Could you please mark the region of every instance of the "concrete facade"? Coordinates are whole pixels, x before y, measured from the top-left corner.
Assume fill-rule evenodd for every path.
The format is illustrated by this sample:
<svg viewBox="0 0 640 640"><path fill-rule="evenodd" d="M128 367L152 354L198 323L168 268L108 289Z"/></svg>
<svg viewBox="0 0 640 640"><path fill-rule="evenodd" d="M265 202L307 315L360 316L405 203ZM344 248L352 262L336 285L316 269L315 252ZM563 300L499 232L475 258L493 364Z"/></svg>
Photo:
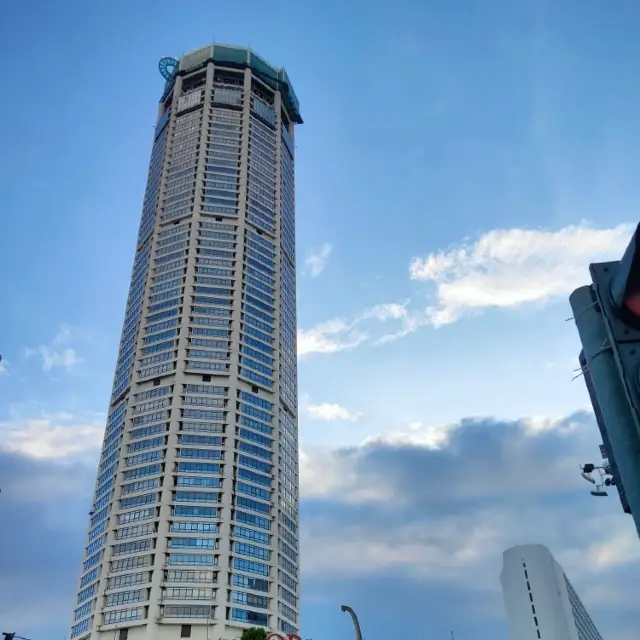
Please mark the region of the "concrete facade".
<svg viewBox="0 0 640 640"><path fill-rule="evenodd" d="M500 578L511 640L603 640L564 572L547 548L542 545L521 545L506 550L503 554L503 567Z"/></svg>
<svg viewBox="0 0 640 640"><path fill-rule="evenodd" d="M273 68L249 49L211 45L184 56L167 82L160 102L132 277L70 634L71 639L156 640L239 638L244 627L262 626L285 635L299 633L297 385L295 275L294 125L301 122L295 95L285 71Z"/></svg>

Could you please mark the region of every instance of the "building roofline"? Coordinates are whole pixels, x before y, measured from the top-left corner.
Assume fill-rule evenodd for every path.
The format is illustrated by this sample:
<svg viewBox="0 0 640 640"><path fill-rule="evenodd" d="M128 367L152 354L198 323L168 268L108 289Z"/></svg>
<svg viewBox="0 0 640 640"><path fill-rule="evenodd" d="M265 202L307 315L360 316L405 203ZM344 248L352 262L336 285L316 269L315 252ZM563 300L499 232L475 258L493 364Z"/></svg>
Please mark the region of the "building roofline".
<svg viewBox="0 0 640 640"><path fill-rule="evenodd" d="M281 92L284 105L292 120L297 124L302 124L303 120L300 113L299 102L287 73L284 67L275 67L248 47L241 47L214 43L185 54L180 59L170 58L161 58L160 67L163 76L167 80L161 101L169 94L177 75L183 75L204 66L209 62L227 67L242 69L249 68L261 80L273 89ZM170 60L175 63L173 74L168 78L163 69L163 61L165 71Z"/></svg>

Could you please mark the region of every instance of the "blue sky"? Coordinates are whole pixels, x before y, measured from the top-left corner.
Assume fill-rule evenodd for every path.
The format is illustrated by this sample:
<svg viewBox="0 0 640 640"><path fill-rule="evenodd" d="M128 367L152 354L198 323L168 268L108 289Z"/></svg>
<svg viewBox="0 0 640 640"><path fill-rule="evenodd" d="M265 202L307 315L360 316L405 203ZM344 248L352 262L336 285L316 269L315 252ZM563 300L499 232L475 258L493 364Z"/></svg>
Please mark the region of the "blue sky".
<svg viewBox="0 0 640 640"><path fill-rule="evenodd" d="M570 383L579 345L566 297L586 281L588 262L619 257L638 218L640 151L638 9L632 0L524 0L288 2L110 2L6 0L0 25L4 96L0 109L0 213L3 233L0 404L2 499L18 528L1 552L20 580L0 578L0 618L32 640L63 637L70 612L96 455L109 393L127 291L158 98L163 86L156 64L163 55L177 56L212 41L250 46L274 64L288 68L306 120L297 133L298 276L303 513L305 517L303 635L315 639L352 632L338 607L345 600L359 611L368 640L421 630L442 638L453 625L462 640L507 638L498 584L502 548L513 543L546 541L566 567L604 633L625 640L640 624L636 605L623 595L640 575L640 545L615 500L592 502L576 477L577 463L596 455L598 441L581 380ZM507 460L511 453L520 455L522 475ZM334 538L341 526L351 534L345 543ZM403 506L391 509L391 487ZM34 553L21 544L28 530Z"/></svg>

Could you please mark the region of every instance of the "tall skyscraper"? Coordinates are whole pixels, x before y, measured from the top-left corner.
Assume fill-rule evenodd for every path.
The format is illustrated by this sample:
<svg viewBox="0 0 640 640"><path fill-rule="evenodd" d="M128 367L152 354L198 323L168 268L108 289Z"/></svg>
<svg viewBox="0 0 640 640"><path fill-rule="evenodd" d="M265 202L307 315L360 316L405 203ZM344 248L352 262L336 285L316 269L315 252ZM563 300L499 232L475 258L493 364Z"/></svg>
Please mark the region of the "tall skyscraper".
<svg viewBox="0 0 640 640"><path fill-rule="evenodd" d="M166 81L160 102L130 287L70 635L72 639L144 640L238 638L245 627L263 626L280 633L299 633L297 384L294 171L294 125L302 122L295 92L284 69L276 69L249 49L210 44L177 60L163 57L159 68Z"/></svg>
<svg viewBox="0 0 640 640"><path fill-rule="evenodd" d="M542 545L533 544L512 547L503 553L503 568L500 577L509 626L511 640L603 640L562 568L547 548Z"/></svg>

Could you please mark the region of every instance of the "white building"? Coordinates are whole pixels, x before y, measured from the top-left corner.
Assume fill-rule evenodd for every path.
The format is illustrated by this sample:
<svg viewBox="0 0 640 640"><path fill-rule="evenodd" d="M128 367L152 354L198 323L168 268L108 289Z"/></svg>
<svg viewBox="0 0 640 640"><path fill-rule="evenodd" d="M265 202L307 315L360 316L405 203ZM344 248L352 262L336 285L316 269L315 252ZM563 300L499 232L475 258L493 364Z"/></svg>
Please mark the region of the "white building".
<svg viewBox="0 0 640 640"><path fill-rule="evenodd" d="M546 547L539 545L522 545L510 548L503 553L503 567L500 578L508 621L511 640L603 640L563 570Z"/></svg>
<svg viewBox="0 0 640 640"><path fill-rule="evenodd" d="M178 59L162 58L159 68L166 80L159 107L129 293L70 634L71 639L146 640L239 638L243 628L260 625L287 635L299 633L297 389L294 172L293 124L302 122L296 97L285 69L276 69L247 48L211 45Z"/></svg>

